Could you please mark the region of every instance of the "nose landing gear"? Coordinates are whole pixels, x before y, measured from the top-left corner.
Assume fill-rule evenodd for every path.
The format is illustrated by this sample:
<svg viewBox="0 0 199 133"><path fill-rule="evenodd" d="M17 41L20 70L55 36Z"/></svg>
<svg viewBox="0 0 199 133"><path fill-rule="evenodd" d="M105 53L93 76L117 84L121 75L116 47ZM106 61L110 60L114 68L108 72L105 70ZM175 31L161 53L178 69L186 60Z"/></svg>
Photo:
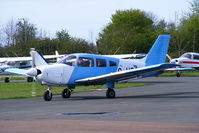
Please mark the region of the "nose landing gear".
<svg viewBox="0 0 199 133"><path fill-rule="evenodd" d="M43 97L45 101L51 101L52 99L52 95L53 97L52 92L52 88L49 87L44 93Z"/></svg>

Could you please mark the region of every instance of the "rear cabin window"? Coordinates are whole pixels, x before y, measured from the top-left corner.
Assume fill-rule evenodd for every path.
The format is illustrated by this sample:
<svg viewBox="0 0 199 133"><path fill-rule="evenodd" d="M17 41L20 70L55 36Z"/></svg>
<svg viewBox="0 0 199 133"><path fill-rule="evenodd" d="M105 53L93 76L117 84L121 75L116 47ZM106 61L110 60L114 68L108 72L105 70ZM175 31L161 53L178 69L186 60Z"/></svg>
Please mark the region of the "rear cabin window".
<svg viewBox="0 0 199 133"><path fill-rule="evenodd" d="M199 60L199 55L193 55L193 59L198 60Z"/></svg>
<svg viewBox="0 0 199 133"><path fill-rule="evenodd" d="M112 61L109 61L110 67L117 66L116 62Z"/></svg>
<svg viewBox="0 0 199 133"><path fill-rule="evenodd" d="M104 59L96 59L96 66L99 67L106 67L106 60Z"/></svg>
<svg viewBox="0 0 199 133"><path fill-rule="evenodd" d="M93 58L81 57L79 57L78 62L79 63L77 63L79 67L93 67L94 66L94 62Z"/></svg>

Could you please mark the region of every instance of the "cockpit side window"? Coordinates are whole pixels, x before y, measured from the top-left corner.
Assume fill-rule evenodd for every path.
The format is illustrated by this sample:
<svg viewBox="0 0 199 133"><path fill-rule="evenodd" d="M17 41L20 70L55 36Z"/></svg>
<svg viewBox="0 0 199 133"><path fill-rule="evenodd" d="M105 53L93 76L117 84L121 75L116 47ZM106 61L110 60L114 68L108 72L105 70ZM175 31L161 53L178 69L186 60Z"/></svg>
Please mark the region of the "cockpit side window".
<svg viewBox="0 0 199 133"><path fill-rule="evenodd" d="M20 64L20 66L24 66L28 65L28 62L26 61L21 61Z"/></svg>
<svg viewBox="0 0 199 133"><path fill-rule="evenodd" d="M79 57L77 64L79 67L93 67L94 66L94 62L93 58L81 57Z"/></svg>
<svg viewBox="0 0 199 133"><path fill-rule="evenodd" d="M193 57L193 59L198 60L199 60L199 55L194 54Z"/></svg>

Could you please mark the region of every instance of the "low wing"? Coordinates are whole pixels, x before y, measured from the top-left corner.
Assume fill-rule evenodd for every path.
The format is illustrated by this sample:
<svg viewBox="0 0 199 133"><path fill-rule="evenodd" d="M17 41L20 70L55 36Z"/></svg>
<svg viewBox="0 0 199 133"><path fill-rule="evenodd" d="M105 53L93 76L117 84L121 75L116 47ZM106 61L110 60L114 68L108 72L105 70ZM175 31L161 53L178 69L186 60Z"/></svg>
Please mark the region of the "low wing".
<svg viewBox="0 0 199 133"><path fill-rule="evenodd" d="M164 71L165 69L177 66L179 65L166 63L165 64L161 64L149 66L135 69L122 71L118 72L116 72L112 73L99 76L93 77L77 80L76 79L76 83L81 84L101 84L105 83L109 81L117 82L118 81L127 80L127 79L139 77L144 75L149 74L160 71Z"/></svg>
<svg viewBox="0 0 199 133"><path fill-rule="evenodd" d="M27 70L23 69L13 68L8 68L10 69L7 69L4 71L10 73L20 75L29 76L26 74Z"/></svg>
<svg viewBox="0 0 199 133"><path fill-rule="evenodd" d="M141 58L146 56L146 54L122 54L120 55L103 55L105 56L117 58L121 59L134 58Z"/></svg>

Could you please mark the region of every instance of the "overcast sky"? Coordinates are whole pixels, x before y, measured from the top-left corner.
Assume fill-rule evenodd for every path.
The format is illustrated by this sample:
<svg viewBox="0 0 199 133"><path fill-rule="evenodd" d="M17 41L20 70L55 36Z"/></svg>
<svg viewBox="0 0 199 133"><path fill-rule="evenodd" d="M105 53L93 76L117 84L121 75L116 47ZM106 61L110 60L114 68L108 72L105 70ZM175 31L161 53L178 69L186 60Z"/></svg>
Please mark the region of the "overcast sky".
<svg viewBox="0 0 199 133"><path fill-rule="evenodd" d="M71 36L83 38L89 41L96 40L98 33L102 31L106 24L110 22L111 15L115 13L116 10L131 9L140 9L148 12L152 12L155 15L160 19L164 19L167 21L176 21L176 14L180 15L184 12L189 11L190 4L188 3L192 0L0 0L0 26L5 25L8 21L12 19L16 20L19 18L27 18L31 23L35 24L37 28L45 30L49 36L53 37L55 35L56 31L60 31L62 29L66 29Z"/></svg>

